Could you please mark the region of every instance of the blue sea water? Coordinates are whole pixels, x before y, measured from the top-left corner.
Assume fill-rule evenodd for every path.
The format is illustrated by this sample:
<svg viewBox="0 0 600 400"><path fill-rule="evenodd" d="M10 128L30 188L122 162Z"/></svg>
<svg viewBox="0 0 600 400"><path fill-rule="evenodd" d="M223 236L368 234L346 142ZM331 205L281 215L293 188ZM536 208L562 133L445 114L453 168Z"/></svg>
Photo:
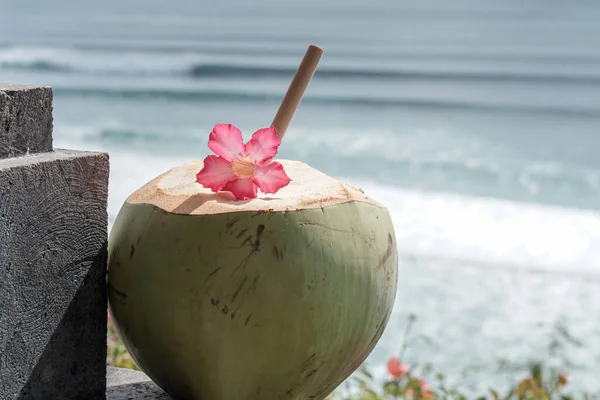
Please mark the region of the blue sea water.
<svg viewBox="0 0 600 400"><path fill-rule="evenodd" d="M576 1L396 0L223 1L159 0L85 2L69 0L46 2L0 0L0 81L48 85L55 89L55 147L108 151L111 156L109 215L111 223L127 195L156 175L172 167L207 155L206 138L215 122L232 122L248 134L270 123L308 43L316 43L327 51L282 145L279 157L300 160L330 175L359 186L390 209L395 225L400 255L400 274L397 300L389 326L368 362L378 366L399 349L408 313L418 315L406 362L430 362L473 389L507 383L493 373L497 358L519 363L547 358L554 325L561 320L583 344L549 360L570 370L574 388L600 392L600 225L600 2L589 0ZM464 368L475 369L468 377L461 376Z"/></svg>

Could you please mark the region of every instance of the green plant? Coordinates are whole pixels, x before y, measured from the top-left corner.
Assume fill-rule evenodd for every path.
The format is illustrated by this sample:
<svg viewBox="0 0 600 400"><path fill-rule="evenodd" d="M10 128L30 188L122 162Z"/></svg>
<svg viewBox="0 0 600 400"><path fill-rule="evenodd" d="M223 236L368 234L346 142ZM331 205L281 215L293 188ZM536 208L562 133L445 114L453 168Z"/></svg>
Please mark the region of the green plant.
<svg viewBox="0 0 600 400"><path fill-rule="evenodd" d="M471 399L485 400L573 400L577 397L568 391L568 374L559 368L546 366L540 362L528 363L524 369L522 365L512 364L504 360L498 363L498 373L519 372L524 376L508 389L504 394L500 395L498 390L490 388L485 394L467 394L459 388L448 385L444 373L435 372L429 364L409 366L402 361L409 344L409 336L416 318L413 314L409 316L399 357L390 357L387 366L388 379L381 382L375 379L365 364L342 386L327 400L420 400L424 399L463 400ZM559 322L555 327L548 349L550 357L561 358L569 346L581 346L581 342L572 336L564 323ZM590 395L584 393L579 397L587 400L591 399ZM435 381L434 386L427 383Z"/></svg>
<svg viewBox="0 0 600 400"><path fill-rule="evenodd" d="M109 312L108 316L107 327L107 365L123 368L126 368L139 370L139 368L131 356L126 349L118 334Z"/></svg>
<svg viewBox="0 0 600 400"><path fill-rule="evenodd" d="M388 379L381 382L374 377L367 365L363 364L352 377L345 382L328 400L428 400L432 399L449 400L572 400L579 399L590 400L594 398L585 393L578 397L568 390L569 375L559 368L549 366L539 362L534 362L523 365L510 363L505 360L499 360L497 364L499 374L518 371L521 375L520 379L501 395L499 390L490 388L487 392L475 395L466 393L459 388L451 386L447 383L445 374L435 371L430 364L408 366L401 361L407 351L411 331L417 317L410 314L403 337L402 348L398 357L391 357L387 364ZM124 368L139 369L121 341L109 315L107 343L108 351L107 364ZM555 327L548 349L548 355L559 358L572 346L581 347L581 342L570 334L565 324L560 321Z"/></svg>

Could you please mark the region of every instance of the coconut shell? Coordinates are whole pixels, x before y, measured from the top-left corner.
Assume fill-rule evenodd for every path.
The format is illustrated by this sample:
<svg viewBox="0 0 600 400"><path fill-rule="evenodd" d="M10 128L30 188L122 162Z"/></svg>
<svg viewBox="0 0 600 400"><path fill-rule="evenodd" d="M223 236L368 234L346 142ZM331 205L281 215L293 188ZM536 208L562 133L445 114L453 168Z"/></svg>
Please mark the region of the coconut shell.
<svg viewBox="0 0 600 400"><path fill-rule="evenodd" d="M394 302L397 279L397 253L393 226L387 210L358 190L341 183L302 163L282 160L283 166L293 182L273 195L263 195L248 201L236 201L230 193L212 193L195 182L195 175L202 167L202 162L193 162L173 169L146 184L127 199L116 220L109 241L109 298L111 313L126 346L140 367L160 386L177 400L323 399L364 361L382 335Z"/></svg>

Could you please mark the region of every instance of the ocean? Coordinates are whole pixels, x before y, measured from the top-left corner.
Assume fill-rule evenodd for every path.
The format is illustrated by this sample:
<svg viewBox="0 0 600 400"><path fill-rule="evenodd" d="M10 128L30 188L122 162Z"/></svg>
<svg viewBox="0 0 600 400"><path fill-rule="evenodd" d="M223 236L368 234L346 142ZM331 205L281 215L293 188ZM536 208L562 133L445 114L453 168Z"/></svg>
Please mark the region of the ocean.
<svg viewBox="0 0 600 400"><path fill-rule="evenodd" d="M305 49L311 42L324 48L326 53L280 148L279 158L299 160L361 189L390 209L396 231L400 255L398 297L387 330L368 361L380 373L388 357L399 352L408 315L417 314L405 360L408 364L430 362L469 390L481 390L490 385L505 387L509 375L520 376L520 370L497 375L498 361L521 364L540 359L568 370L573 388L599 393L600 347L600 214L600 5L599 1L484 0L389 0L225 1L159 0L86 2L71 0L45 2L0 0L0 82L51 85L54 89L55 147L107 151L111 158L109 217L111 224L125 198L144 183L167 169L208 155L207 139L214 123L235 123L247 135L270 124ZM557 324L563 324L580 343L561 351L550 352Z"/></svg>

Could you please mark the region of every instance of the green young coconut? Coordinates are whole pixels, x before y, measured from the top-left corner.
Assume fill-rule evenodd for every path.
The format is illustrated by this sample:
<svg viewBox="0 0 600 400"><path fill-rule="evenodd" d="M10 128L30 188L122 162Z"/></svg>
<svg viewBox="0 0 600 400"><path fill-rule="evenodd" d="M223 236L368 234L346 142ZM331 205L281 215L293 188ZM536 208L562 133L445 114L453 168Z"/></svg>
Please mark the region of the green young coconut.
<svg viewBox="0 0 600 400"><path fill-rule="evenodd" d="M177 400L220 400L323 399L364 361L382 335L394 302L397 280L397 257L394 230L387 210L358 190L337 181L302 163L282 160L283 165L292 182L274 195L264 195L249 201L235 201L230 193L212 193L195 182L195 175L202 167L202 162L195 162L173 169L151 181L129 197L121 209L110 235L108 283L111 313L127 348L141 368L160 386Z"/></svg>

